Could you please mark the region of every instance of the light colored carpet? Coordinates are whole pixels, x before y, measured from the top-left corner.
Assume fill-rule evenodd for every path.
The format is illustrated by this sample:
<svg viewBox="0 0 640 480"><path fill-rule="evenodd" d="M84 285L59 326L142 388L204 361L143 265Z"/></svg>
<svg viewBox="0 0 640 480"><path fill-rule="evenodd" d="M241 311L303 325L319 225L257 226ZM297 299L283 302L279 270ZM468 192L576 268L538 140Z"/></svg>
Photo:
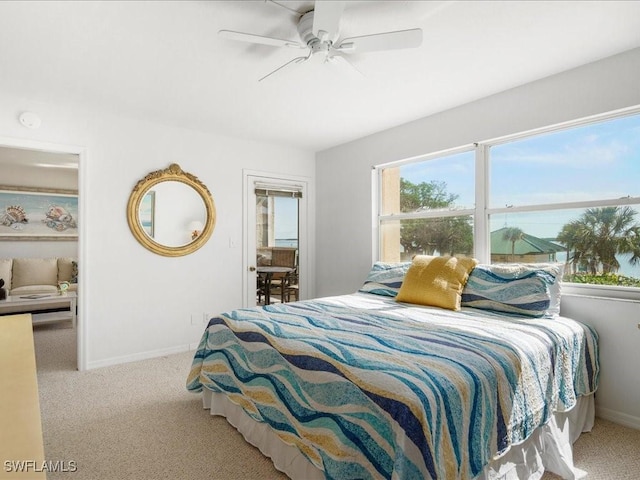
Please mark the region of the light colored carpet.
<svg viewBox="0 0 640 480"><path fill-rule="evenodd" d="M46 458L51 461L75 461L79 469L74 473L50 473L48 479L107 480L145 479L287 479L258 450L246 443L241 435L222 418L210 416L202 407L200 396L186 391L185 382L191 362L191 352L82 372L76 371L75 338L73 330L66 324L36 327L34 333ZM588 472L588 480L638 479L640 470L640 432L598 418L593 431L582 435L575 445L575 462L578 467ZM558 479L555 475L546 472L542 480Z"/></svg>

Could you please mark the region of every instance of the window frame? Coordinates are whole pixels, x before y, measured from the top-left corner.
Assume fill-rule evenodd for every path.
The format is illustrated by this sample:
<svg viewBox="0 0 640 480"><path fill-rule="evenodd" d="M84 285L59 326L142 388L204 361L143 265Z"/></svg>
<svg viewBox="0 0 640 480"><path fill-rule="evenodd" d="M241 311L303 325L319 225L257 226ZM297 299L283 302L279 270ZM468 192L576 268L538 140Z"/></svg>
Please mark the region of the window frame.
<svg viewBox="0 0 640 480"><path fill-rule="evenodd" d="M379 260L381 255L380 247L383 222L391 220L441 218L465 215L473 215L474 255L481 263L490 263L490 216L502 213L524 213L570 209L624 205L640 205L640 196L633 197L546 204L517 205L491 208L489 200L490 188L490 151L493 147L537 136L554 133L629 116L640 115L640 105L614 111L495 138L481 141L455 148L443 150L398 161L372 166L372 190L374 194L372 227L373 235L373 261ZM396 214L382 214L382 173L385 168L394 168L409 164L428 161L461 153L475 150L475 207L466 209L434 210ZM604 285L568 283L563 282L563 293L570 295L620 299L625 300L640 300L640 288Z"/></svg>

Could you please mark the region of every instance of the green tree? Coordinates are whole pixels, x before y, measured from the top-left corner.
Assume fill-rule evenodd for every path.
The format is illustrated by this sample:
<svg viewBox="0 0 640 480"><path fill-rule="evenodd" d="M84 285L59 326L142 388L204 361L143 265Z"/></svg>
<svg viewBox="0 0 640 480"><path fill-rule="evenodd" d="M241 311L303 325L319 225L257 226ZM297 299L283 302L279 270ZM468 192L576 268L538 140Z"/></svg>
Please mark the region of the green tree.
<svg viewBox="0 0 640 480"><path fill-rule="evenodd" d="M423 182L415 184L402 178L400 180L400 206L402 212L412 212L424 209L437 209L451 207L459 195L446 192L446 182L440 181Z"/></svg>
<svg viewBox="0 0 640 480"><path fill-rule="evenodd" d="M473 247L473 231L470 218L465 216L463 217L449 217L408 220L402 222L400 241L404 249L405 255L410 257L416 254L426 254L433 255L436 251L440 254L471 254ZM402 212L414 212L422 210L441 209L447 209L453 207L458 195L447 192L446 182L438 181L424 182L416 184L401 178L400 203Z"/></svg>
<svg viewBox="0 0 640 480"><path fill-rule="evenodd" d="M504 231L503 236L503 240L511 242L511 259L513 263L515 260L515 243L520 240L524 239L524 234L523 230L517 227L509 227Z"/></svg>
<svg viewBox="0 0 640 480"><path fill-rule="evenodd" d="M620 267L616 255L623 254L632 254L628 262L632 265L637 265L640 261L640 225L635 220L636 211L628 206L613 206L615 207L592 208L588 209L577 219L563 226L557 240L565 245L568 253L567 262L571 261L573 272L578 269L585 270L591 274L617 272Z"/></svg>
<svg viewBox="0 0 640 480"><path fill-rule="evenodd" d="M566 250L566 264L565 271L568 275L569 272L576 273L581 265L582 259L582 252L586 250L587 247L582 243L583 234L581 230L581 224L577 219L563 226L556 240L565 246ZM571 264L571 268L566 268Z"/></svg>
<svg viewBox="0 0 640 480"><path fill-rule="evenodd" d="M435 220L432 232L435 248L442 255L449 255L462 254L471 255L473 251L473 229L471 224L470 217L447 217Z"/></svg>

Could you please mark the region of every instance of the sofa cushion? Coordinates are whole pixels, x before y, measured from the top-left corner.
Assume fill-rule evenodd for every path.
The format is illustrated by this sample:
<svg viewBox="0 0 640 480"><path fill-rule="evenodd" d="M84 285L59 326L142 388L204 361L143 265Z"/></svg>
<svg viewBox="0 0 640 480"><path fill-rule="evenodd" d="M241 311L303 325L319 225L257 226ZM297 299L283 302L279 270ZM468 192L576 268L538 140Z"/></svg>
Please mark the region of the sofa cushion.
<svg viewBox="0 0 640 480"><path fill-rule="evenodd" d="M12 284L12 267L13 259L0 259L0 278L4 280L4 284L3 288L4 288L10 291Z"/></svg>
<svg viewBox="0 0 640 480"><path fill-rule="evenodd" d="M47 285L28 285L15 288L10 291L11 296L19 296L37 294L50 294L54 295L58 293L57 286Z"/></svg>
<svg viewBox="0 0 640 480"><path fill-rule="evenodd" d="M13 267L12 290L19 287L34 285L50 285L57 286L58 278L58 267L56 258L13 258Z"/></svg>

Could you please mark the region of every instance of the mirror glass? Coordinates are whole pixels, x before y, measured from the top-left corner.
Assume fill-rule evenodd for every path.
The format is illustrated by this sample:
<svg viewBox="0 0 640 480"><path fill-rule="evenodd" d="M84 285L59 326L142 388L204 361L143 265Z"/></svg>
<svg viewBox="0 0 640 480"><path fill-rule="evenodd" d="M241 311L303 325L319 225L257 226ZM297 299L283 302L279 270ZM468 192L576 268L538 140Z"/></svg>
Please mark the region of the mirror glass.
<svg viewBox="0 0 640 480"><path fill-rule="evenodd" d="M144 247L156 253L167 256L186 255L201 247L209 238L215 225L215 210L212 197L206 186L194 176L181 170L177 164L173 164L167 169L153 172L138 182L130 196L127 216L132 233Z"/></svg>
<svg viewBox="0 0 640 480"><path fill-rule="evenodd" d="M192 242L203 229L207 219L205 203L197 191L190 186L176 181L164 181L147 190L143 195L139 210L139 220L144 231L150 238L163 245L171 247L176 247L186 245Z"/></svg>

